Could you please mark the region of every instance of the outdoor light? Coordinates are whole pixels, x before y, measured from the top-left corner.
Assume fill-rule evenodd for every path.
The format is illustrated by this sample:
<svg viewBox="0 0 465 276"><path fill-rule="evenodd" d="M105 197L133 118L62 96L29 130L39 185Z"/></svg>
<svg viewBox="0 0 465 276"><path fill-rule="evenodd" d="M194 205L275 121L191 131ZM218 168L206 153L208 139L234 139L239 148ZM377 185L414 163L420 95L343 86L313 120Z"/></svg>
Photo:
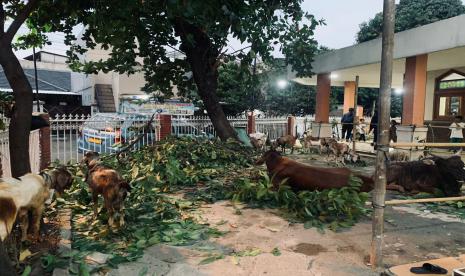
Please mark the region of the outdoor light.
<svg viewBox="0 0 465 276"><path fill-rule="evenodd" d="M335 79L338 78L338 74L332 73L330 76L331 79Z"/></svg>
<svg viewBox="0 0 465 276"><path fill-rule="evenodd" d="M281 89L283 89L287 86L288 82L285 80L278 80L277 82L277 86Z"/></svg>
<svg viewBox="0 0 465 276"><path fill-rule="evenodd" d="M400 95L403 94L404 90L402 88L398 88L394 90L394 92L396 95Z"/></svg>

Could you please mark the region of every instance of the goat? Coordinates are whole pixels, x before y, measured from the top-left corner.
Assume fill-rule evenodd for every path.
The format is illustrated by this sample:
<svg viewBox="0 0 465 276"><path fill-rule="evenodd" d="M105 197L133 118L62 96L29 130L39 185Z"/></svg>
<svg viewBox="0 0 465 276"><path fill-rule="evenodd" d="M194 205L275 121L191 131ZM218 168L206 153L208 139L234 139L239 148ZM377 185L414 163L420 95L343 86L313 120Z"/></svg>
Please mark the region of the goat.
<svg viewBox="0 0 465 276"><path fill-rule="evenodd" d="M249 134L249 136L251 143L255 149L259 150L263 150L266 144L267 138L267 134L261 133L251 133L253 134Z"/></svg>
<svg viewBox="0 0 465 276"><path fill-rule="evenodd" d="M285 135L280 137L273 143L272 148L275 149L279 147L281 147L283 153L285 153L285 150L286 146L290 147L291 149L291 155L294 151L294 149L296 142L297 138L291 135Z"/></svg>
<svg viewBox="0 0 465 276"><path fill-rule="evenodd" d="M345 160L349 160L349 161L354 163L355 162L359 159L358 155L353 152L347 144L343 143L339 143L335 140L333 139L329 139L331 140L326 141L329 150L328 152L333 154L334 156L334 160L338 163L339 159L342 164L345 165Z"/></svg>
<svg viewBox="0 0 465 276"><path fill-rule="evenodd" d="M389 159L391 162L394 161L410 161L410 159L408 153L404 151L390 151L389 154Z"/></svg>
<svg viewBox="0 0 465 276"><path fill-rule="evenodd" d="M433 155L418 161L400 162L393 162L389 164L387 172L387 189L392 190L396 190L400 192L408 192L414 194L421 192L434 193L436 189L441 190L447 197L452 196L457 196L461 194L461 187L465 177L464 163L459 156L456 155L446 158Z"/></svg>
<svg viewBox="0 0 465 276"><path fill-rule="evenodd" d="M94 219L98 216L98 195L102 195L104 200L104 205L109 214L108 225L111 227L115 227L114 220L117 213L119 216L119 227L123 226L125 224L124 219L123 204L128 192L130 192L131 188L128 183L124 180L118 172L113 169L100 164L99 154L96 152L87 152L82 161L87 166L88 170L86 174L86 181L88 184L92 194Z"/></svg>
<svg viewBox="0 0 465 276"><path fill-rule="evenodd" d="M327 138L321 138L320 141L319 154L321 155L323 151L322 150L322 149L326 149L324 150L329 153L330 150L329 149L330 144L334 142L337 142L337 140L333 138L329 138L329 137Z"/></svg>
<svg viewBox="0 0 465 276"><path fill-rule="evenodd" d="M273 179L274 188L278 188L278 185L283 181L287 179L287 183L292 189L297 191L304 190L308 190L310 191L344 187L348 185L350 174L360 178L363 183L359 191L367 192L373 189L373 179L363 175L351 172L348 168L325 168L315 167L303 164L282 156L278 152L271 150L265 153L256 163L257 165L261 165L265 163L269 174Z"/></svg>
<svg viewBox="0 0 465 276"><path fill-rule="evenodd" d="M49 190L54 189L61 192L70 187L72 180L71 174L64 168L59 168L47 172L43 172L38 175L30 173L23 176L18 179L14 178L6 178L0 179L0 239L3 241L10 233L17 218L19 219L22 233L21 238L22 241L26 240L29 227L29 221L28 212L32 210L32 232L35 239L39 239L39 231L42 215L46 201L54 194Z"/></svg>

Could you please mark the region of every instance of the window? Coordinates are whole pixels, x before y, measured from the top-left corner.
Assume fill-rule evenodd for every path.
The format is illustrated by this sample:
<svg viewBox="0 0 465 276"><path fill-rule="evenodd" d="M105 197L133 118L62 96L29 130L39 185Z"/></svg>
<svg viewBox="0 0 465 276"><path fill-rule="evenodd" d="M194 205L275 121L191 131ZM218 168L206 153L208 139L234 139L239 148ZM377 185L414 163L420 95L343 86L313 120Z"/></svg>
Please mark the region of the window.
<svg viewBox="0 0 465 276"><path fill-rule="evenodd" d="M461 112L461 107L462 97L457 97L452 96L454 97L440 97L439 100L439 116L454 116L459 115L463 112Z"/></svg>
<svg viewBox="0 0 465 276"><path fill-rule="evenodd" d="M454 70L452 70L436 79L435 103L434 106L435 111L434 114L434 119L441 120L452 120L455 116L459 115L464 116L465 111L463 107L465 104L465 74Z"/></svg>

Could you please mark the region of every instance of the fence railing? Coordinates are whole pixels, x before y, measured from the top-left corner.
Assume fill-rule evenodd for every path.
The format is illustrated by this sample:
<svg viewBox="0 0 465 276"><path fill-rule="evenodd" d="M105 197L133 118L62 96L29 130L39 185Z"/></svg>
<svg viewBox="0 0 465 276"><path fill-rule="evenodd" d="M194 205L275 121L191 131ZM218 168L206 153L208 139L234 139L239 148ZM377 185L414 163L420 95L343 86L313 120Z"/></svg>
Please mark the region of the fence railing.
<svg viewBox="0 0 465 276"><path fill-rule="evenodd" d="M31 169L32 173L38 173L40 170L40 160L41 156L40 147L40 134L39 130L31 131L29 139L29 153ZM4 177L11 177L11 172L9 144L9 131L0 131L0 155L2 174L0 174Z"/></svg>
<svg viewBox="0 0 465 276"><path fill-rule="evenodd" d="M208 116L173 116L171 121L172 125L172 136L205 136L211 138L216 137L217 135L212 123ZM247 127L247 118L233 117L227 117L228 120L233 127Z"/></svg>
<svg viewBox="0 0 465 276"><path fill-rule="evenodd" d="M59 161L60 163L77 162L82 159L83 155L89 151L96 151L100 153L114 153L134 141L140 136L142 137L132 147L136 149L146 145L151 145L160 138L159 120L155 118L150 127L146 126L151 116L145 115L135 115L100 114L92 117L79 115L63 115L50 119L51 145L51 157L52 161Z"/></svg>
<svg viewBox="0 0 465 276"><path fill-rule="evenodd" d="M287 134L288 121L288 117L266 117L264 118L256 118L255 123L256 128L256 132L264 133L268 135L269 139L274 140L282 136Z"/></svg>

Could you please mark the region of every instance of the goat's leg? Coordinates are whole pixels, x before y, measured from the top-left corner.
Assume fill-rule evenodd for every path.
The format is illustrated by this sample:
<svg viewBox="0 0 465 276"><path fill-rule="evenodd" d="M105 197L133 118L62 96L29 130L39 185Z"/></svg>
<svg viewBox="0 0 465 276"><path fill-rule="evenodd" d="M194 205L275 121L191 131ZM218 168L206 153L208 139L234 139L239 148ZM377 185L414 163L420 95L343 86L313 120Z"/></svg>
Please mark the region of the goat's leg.
<svg viewBox="0 0 465 276"><path fill-rule="evenodd" d="M124 209L122 204L118 211L119 217L119 226L122 227L125 225L124 214Z"/></svg>
<svg viewBox="0 0 465 276"><path fill-rule="evenodd" d="M40 227L42 215L44 210L44 206L42 205L32 210L32 225L33 229L32 233L35 240L39 240L40 238L39 231L40 233Z"/></svg>
<svg viewBox="0 0 465 276"><path fill-rule="evenodd" d="M93 219L95 220L97 218L98 214L98 194L94 192L92 192L93 209Z"/></svg>
<svg viewBox="0 0 465 276"><path fill-rule="evenodd" d="M113 200L109 198L104 198L105 207L108 213L108 225L113 228L115 226L114 223L115 210L112 204Z"/></svg>
<svg viewBox="0 0 465 276"><path fill-rule="evenodd" d="M27 235L29 226L29 222L28 211L27 209L20 209L18 215L21 231L21 241L25 241L27 239Z"/></svg>

